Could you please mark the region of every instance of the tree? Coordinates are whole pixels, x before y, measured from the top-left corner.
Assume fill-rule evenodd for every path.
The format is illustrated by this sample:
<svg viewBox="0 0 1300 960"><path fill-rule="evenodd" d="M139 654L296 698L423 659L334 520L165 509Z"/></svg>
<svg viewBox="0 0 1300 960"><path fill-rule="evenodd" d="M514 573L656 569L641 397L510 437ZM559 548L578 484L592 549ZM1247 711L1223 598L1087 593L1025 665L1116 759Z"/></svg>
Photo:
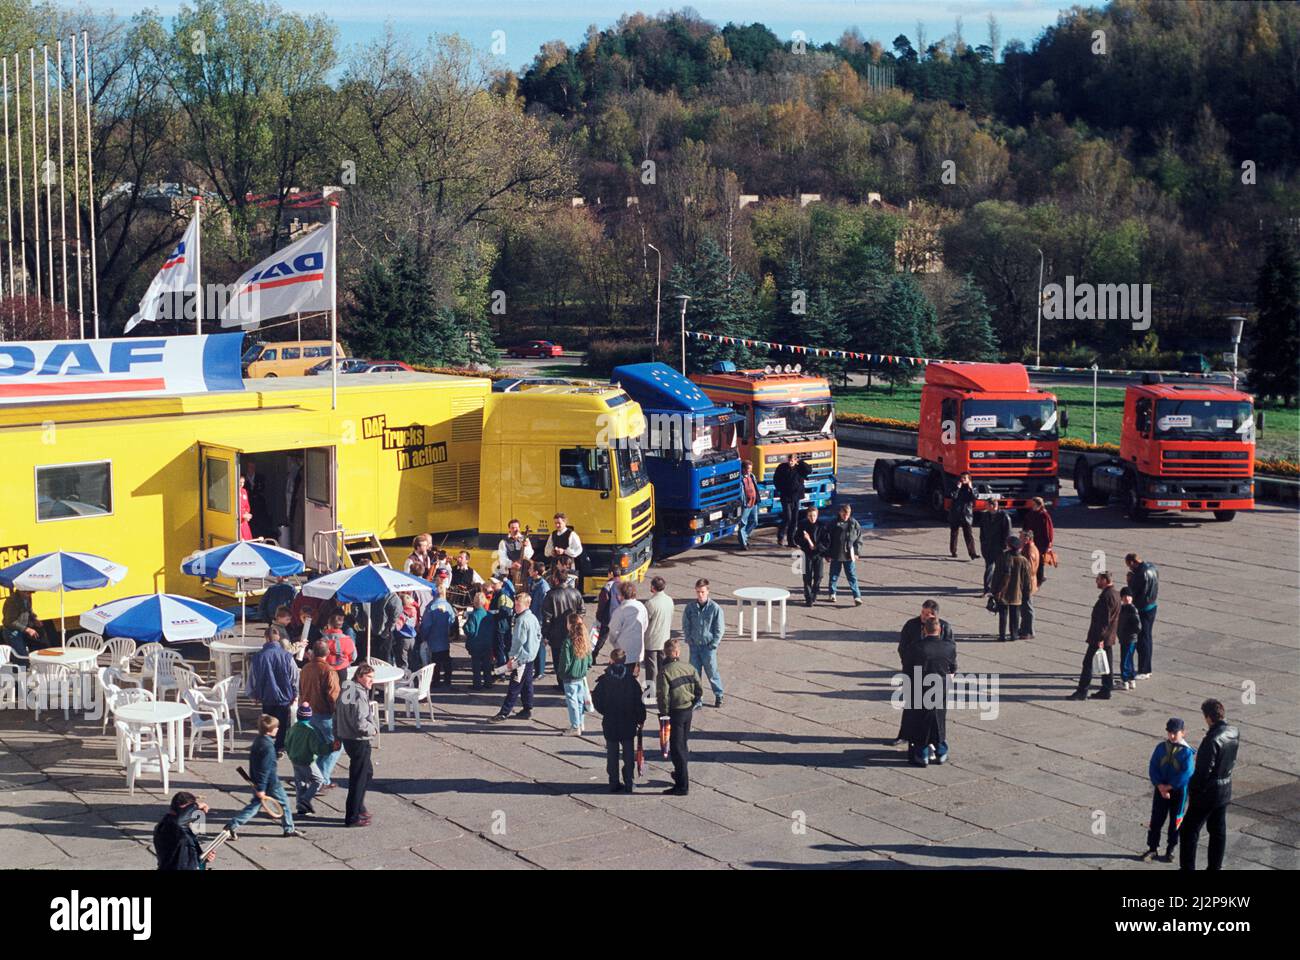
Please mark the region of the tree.
<svg viewBox="0 0 1300 960"><path fill-rule="evenodd" d="M886 286L874 329L869 334L870 348L872 352L899 357L916 357L933 356L939 352L941 345L934 309L910 274L897 274ZM883 363L880 374L892 386L910 382L919 368L909 362Z"/></svg>
<svg viewBox="0 0 1300 960"><path fill-rule="evenodd" d="M745 273L736 271L713 238L706 238L700 243L698 256L687 265L677 264L670 275L668 287L673 296L684 295L691 297L687 305L686 328L724 336L753 337L758 336L759 320L758 298L753 280ZM752 363L754 355L751 350L742 346L692 339L688 340L688 368L707 370L716 360L730 360L740 365ZM680 301L670 300L673 309L681 310Z"/></svg>
<svg viewBox="0 0 1300 960"><path fill-rule="evenodd" d="M1258 312L1250 355L1250 387L1258 395L1277 397L1287 403L1293 402L1299 392L1297 360L1300 355L1300 261L1294 240L1279 232L1270 239L1265 260L1259 274L1255 303Z"/></svg>
<svg viewBox="0 0 1300 960"><path fill-rule="evenodd" d="M805 281L799 264L793 260L788 265L783 292L778 301L774 321L774 337L794 344L834 350L845 350L849 348L850 338L848 327L833 298L823 285L811 289ZM847 360L821 356L811 352L797 357L804 370L831 375L842 375L847 365Z"/></svg>
<svg viewBox="0 0 1300 960"><path fill-rule="evenodd" d="M960 288L945 313L943 335L946 356L952 359L995 362L999 359L998 346L991 322L988 305L982 292L971 275L967 275L963 280Z"/></svg>

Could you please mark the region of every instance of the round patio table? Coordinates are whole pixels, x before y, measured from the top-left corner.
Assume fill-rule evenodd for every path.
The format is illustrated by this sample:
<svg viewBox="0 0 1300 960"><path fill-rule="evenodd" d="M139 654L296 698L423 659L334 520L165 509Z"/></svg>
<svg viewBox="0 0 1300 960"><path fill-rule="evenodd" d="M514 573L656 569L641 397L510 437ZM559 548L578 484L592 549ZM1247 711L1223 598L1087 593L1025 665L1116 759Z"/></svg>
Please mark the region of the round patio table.
<svg viewBox="0 0 1300 960"><path fill-rule="evenodd" d="M777 601L780 605L780 629L779 636L784 640L787 620L786 600L791 596L790 591L775 587L743 587L734 591L733 596L737 599L738 615L737 634L743 637L744 629L745 603L752 604L751 641L756 643L758 627L758 604L766 604L767 618L767 630L771 633L773 626L773 617L772 604Z"/></svg>
<svg viewBox="0 0 1300 960"><path fill-rule="evenodd" d="M168 757L177 765L177 772L184 773L184 756L183 743L184 721L192 715L192 709L185 703L154 700L124 704L114 709L113 714L116 719L135 725L160 725L166 728Z"/></svg>

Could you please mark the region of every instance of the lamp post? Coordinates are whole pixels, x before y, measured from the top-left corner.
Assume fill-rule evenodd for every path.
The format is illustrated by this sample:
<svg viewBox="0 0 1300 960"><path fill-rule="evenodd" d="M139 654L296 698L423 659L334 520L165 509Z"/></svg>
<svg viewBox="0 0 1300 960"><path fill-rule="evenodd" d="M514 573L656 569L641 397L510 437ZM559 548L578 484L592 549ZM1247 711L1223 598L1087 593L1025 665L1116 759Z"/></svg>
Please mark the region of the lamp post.
<svg viewBox="0 0 1300 960"><path fill-rule="evenodd" d="M1040 272L1038 288L1037 322L1036 345L1036 358L1035 369L1041 368L1041 328L1043 293L1042 295L1044 264L1044 256L1041 248L1035 248L1040 255Z"/></svg>
<svg viewBox="0 0 1300 960"><path fill-rule="evenodd" d="M660 250L652 244L647 244L647 248L656 252L657 258L656 303L656 320L654 346L652 352L652 360L656 358L661 336L660 320L661 300L661 277L662 259Z"/></svg>
<svg viewBox="0 0 1300 960"><path fill-rule="evenodd" d="M685 320L687 303L691 298L687 295L677 295L676 299L681 300L681 324L680 328L681 332L681 370L684 377L686 373L686 335Z"/></svg>
<svg viewBox="0 0 1300 960"><path fill-rule="evenodd" d="M1098 373L1099 369L1098 365L1095 361L1091 367L1093 374L1093 407L1092 424L1091 443L1095 446L1097 443L1097 415L1098 393Z"/></svg>
<svg viewBox="0 0 1300 960"><path fill-rule="evenodd" d="M1233 360L1232 389L1237 390L1238 374L1238 354L1244 326L1245 318L1237 316L1227 318L1231 325L1231 340L1233 347Z"/></svg>

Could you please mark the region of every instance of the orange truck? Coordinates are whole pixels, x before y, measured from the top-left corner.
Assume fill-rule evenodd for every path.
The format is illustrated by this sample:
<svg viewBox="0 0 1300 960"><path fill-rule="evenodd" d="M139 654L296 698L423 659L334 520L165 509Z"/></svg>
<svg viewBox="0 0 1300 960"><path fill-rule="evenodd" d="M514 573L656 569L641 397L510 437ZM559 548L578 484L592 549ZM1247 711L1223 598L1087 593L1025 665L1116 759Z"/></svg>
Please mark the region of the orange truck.
<svg viewBox="0 0 1300 960"><path fill-rule="evenodd" d="M1253 400L1248 394L1220 386L1164 383L1159 374L1144 374L1142 383L1126 387L1120 457L1100 458L1077 457L1074 475L1076 490L1084 504L1105 505L1113 496L1123 504L1130 519L1140 522L1153 512L1209 511L1219 521L1230 521L1238 510L1254 509L1253 469L1255 446Z"/></svg>
<svg viewBox="0 0 1300 960"><path fill-rule="evenodd" d="M883 501L899 504L913 498L922 502L937 516L943 518L951 504L951 496L961 474L969 471L978 498L975 509L983 509L987 500L997 496L1005 508L1026 508L1036 496L1053 506L1059 498L1057 404L1055 395L1031 388L1026 368L1020 364L965 363L932 363L927 366L921 401L916 460L876 460L872 485Z"/></svg>
<svg viewBox="0 0 1300 960"><path fill-rule="evenodd" d="M729 405L743 416L737 425L737 446L741 459L750 461L758 487L760 500L759 523L778 523L782 513L781 501L776 497L772 477L778 465L791 453L809 462L812 472L806 482L806 495L800 508L812 505L822 509L831 503L836 487L837 447L834 432L834 405L827 379L803 373L796 367L769 366L762 369L737 370L730 361L719 361L709 373L690 376L708 398L717 403Z"/></svg>

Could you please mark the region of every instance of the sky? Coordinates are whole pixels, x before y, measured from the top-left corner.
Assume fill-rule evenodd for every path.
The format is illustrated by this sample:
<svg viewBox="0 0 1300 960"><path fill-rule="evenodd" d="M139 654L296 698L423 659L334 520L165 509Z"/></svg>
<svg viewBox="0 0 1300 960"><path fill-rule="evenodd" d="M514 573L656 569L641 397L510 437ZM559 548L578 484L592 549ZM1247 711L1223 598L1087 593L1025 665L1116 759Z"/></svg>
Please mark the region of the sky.
<svg viewBox="0 0 1300 960"><path fill-rule="evenodd" d="M846 28L857 26L865 38L879 39L888 47L895 36L904 32L915 46L918 20L924 25L927 44L953 32L957 16L963 17L963 36L972 46L988 42L987 16L992 12L999 21L1002 43L1018 38L1027 45L1070 4L1064 0L795 0L699 0L670 3L639 3L635 0L469 0L386 0L373 6L349 0L277 0L284 10L304 14L325 14L336 24L343 49L381 36L387 23L416 40L440 33L457 33L487 53L492 45L495 31L504 31L505 50L502 65L518 70L528 64L543 43L557 38L576 46L592 22L602 29L612 26L622 14L639 11L649 14L691 6L706 20L719 24L761 22L785 41L800 29L810 43L834 42ZM151 2L90 0L92 9L128 15L153 7L165 16L176 12L183 4L166 0Z"/></svg>

